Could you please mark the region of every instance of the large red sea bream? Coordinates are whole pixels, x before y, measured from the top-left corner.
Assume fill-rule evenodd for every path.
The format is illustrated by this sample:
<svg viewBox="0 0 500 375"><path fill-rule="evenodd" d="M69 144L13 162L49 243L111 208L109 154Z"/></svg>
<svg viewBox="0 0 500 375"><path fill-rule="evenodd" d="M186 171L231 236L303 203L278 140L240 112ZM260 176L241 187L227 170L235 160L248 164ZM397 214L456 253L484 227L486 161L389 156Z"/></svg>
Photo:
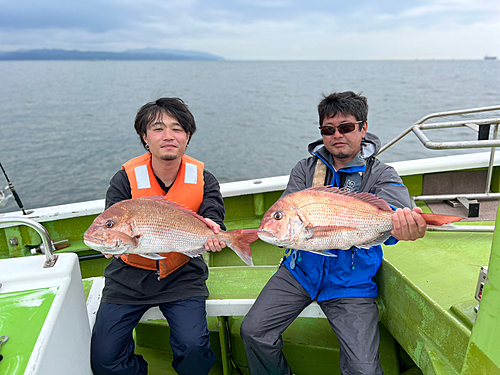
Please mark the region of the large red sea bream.
<svg viewBox="0 0 500 375"><path fill-rule="evenodd" d="M204 245L209 238L216 238L220 241L224 241L247 265L253 265L251 253L250 243L258 239L257 229L222 231L215 236L205 219L188 209L172 202L162 197L148 197L121 201L110 207L97 217L84 235L84 241L86 245L95 250L110 254L136 254L148 256L159 253L169 257L163 253L176 252L194 257L206 252Z"/></svg>
<svg viewBox="0 0 500 375"><path fill-rule="evenodd" d="M271 244L287 248L316 252L325 255L331 255L325 250L334 249L347 250L354 246L360 248L366 248L382 243L389 238L393 229L392 217L394 212L386 201L370 193L356 193L332 187L315 187L287 195L279 199L265 214L259 228L258 235L260 239ZM446 215L422 214L427 223L433 225L441 225L463 219L462 217Z"/></svg>

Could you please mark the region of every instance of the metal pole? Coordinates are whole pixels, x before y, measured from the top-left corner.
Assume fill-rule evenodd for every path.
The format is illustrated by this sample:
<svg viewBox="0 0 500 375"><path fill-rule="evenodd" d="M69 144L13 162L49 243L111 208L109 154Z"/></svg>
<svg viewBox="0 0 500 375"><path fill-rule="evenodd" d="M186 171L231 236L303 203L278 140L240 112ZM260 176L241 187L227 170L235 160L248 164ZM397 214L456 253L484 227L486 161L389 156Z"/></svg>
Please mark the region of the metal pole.
<svg viewBox="0 0 500 375"><path fill-rule="evenodd" d="M492 147L491 150L488 172L486 185L485 192L487 194L490 192L491 188L491 183L494 164L495 155L496 149L495 147ZM493 139L494 138L495 141L497 139L498 131L498 124L495 124Z"/></svg>
<svg viewBox="0 0 500 375"><path fill-rule="evenodd" d="M415 128L418 127L421 133L421 129L447 127L454 127L461 122L456 122L441 124L423 124L428 120L433 118L467 114L500 110L500 106L492 106L490 107L485 107L437 113L430 114L422 118L407 129L402 133L387 144L383 146L375 156L379 156L383 152L403 138L411 132L416 133ZM424 145L428 142L426 146L428 148L434 149L455 148L456 144L459 148L466 148L460 144L463 142L456 143L450 141L447 147L443 147L440 143L431 142L422 134L420 134L419 138ZM470 147L495 147L499 145L495 144L487 143L482 142L482 143L470 142ZM472 122L470 121L463 121L463 124ZM485 120L480 120L478 121L482 122ZM423 136L423 139L420 137Z"/></svg>
<svg viewBox="0 0 500 375"><path fill-rule="evenodd" d="M443 201L456 199L457 196L463 197L469 200L479 199L492 200L496 199L500 199L500 193L471 193L467 194L452 194L426 195L416 196L410 197L416 201Z"/></svg>

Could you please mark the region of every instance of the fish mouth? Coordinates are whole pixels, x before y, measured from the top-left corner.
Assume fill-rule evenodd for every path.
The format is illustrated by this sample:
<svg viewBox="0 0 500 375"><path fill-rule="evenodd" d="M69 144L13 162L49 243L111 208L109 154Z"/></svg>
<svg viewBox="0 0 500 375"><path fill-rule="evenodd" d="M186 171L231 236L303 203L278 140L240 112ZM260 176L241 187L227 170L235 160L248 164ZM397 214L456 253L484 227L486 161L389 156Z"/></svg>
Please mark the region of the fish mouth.
<svg viewBox="0 0 500 375"><path fill-rule="evenodd" d="M121 254L127 249L129 244L122 237L126 236L119 232L113 231L96 231L92 234L84 234L84 241L85 245L86 245L94 250L111 254Z"/></svg>
<svg viewBox="0 0 500 375"><path fill-rule="evenodd" d="M85 235L84 240L85 245L92 249L97 251L110 253L117 252L117 247L115 243L111 244L108 244L104 242L104 240L90 236L86 236Z"/></svg>
<svg viewBox="0 0 500 375"><path fill-rule="evenodd" d="M85 233L84 236L84 243L88 246L90 247L92 244L92 246L99 245L103 245L103 239Z"/></svg>
<svg viewBox="0 0 500 375"><path fill-rule="evenodd" d="M263 230L259 230L257 233L258 237L263 241L273 245L279 246L283 246L282 241L276 237L275 233L268 231Z"/></svg>
<svg viewBox="0 0 500 375"><path fill-rule="evenodd" d="M260 239L264 239L261 237L268 238L273 238L275 237L273 233L269 231L263 230L258 230L257 234Z"/></svg>
<svg viewBox="0 0 500 375"><path fill-rule="evenodd" d="M260 231L257 233L259 238L263 241L269 244L284 248L285 247L290 247L291 243L291 242L278 238L275 233L267 231Z"/></svg>

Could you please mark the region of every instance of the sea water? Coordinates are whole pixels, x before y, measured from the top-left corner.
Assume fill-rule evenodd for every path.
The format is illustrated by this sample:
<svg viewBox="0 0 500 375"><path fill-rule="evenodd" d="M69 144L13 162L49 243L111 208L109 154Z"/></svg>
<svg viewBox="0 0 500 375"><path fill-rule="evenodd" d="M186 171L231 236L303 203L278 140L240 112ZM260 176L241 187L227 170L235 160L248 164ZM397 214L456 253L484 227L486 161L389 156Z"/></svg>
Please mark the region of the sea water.
<svg viewBox="0 0 500 375"><path fill-rule="evenodd" d="M180 97L186 102L195 117L198 129L188 147L187 154L205 162L206 169L213 173L221 183L289 174L298 160L308 156L307 144L319 138L317 106L326 93L350 90L367 96L370 108L368 118L369 130L379 136L384 145L423 117L431 113L478 107L500 105L500 61L402 61L138 61L1 61L0 67L0 161L17 190L26 208L35 208L104 198L109 181L124 162L145 152L133 127L137 110L144 104L163 96ZM379 157L385 162L448 155L455 151L434 151L425 149L414 135L410 134ZM434 131L427 134L432 141L475 140L478 136L465 128ZM19 210L11 198L1 212ZM458 150L458 153L488 151L484 149ZM0 174L0 190L8 184ZM500 117L498 113L481 117Z"/></svg>

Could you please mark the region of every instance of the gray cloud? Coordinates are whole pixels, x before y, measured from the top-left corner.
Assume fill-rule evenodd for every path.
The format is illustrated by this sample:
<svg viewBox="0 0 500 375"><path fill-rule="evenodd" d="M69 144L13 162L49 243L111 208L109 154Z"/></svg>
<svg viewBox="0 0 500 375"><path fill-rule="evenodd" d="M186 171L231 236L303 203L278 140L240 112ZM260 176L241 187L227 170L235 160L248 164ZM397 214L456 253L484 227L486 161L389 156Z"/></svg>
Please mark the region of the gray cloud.
<svg viewBox="0 0 500 375"><path fill-rule="evenodd" d="M0 0L0 50L13 50L21 48L59 48L89 50L119 50L148 47L202 50L235 59L330 59L342 57L349 58L425 58L431 56L439 58L464 58L481 55L490 51L478 51L479 47L493 50L489 53L500 53L500 46L496 36L500 25L500 6L496 0L461 0L405 1L387 0L377 1L361 0L356 2L313 0L305 2L297 0L177 0L163 1L159 0L117 1L90 0L83 2L52 0L40 1L28 0L12 1ZM455 48L457 41L452 41L453 34L462 35L465 31L470 44Z"/></svg>

